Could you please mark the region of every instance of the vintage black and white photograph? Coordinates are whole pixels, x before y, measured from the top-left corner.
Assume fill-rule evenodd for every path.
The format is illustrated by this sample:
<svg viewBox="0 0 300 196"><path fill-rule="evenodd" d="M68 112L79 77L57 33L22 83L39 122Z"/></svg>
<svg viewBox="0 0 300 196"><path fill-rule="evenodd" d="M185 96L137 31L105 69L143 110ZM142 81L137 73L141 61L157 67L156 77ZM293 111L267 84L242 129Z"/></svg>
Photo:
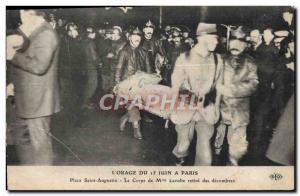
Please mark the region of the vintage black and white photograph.
<svg viewBox="0 0 300 196"><path fill-rule="evenodd" d="M53 7L22 7L6 6L6 159L8 170L8 190L36 189L51 190L51 183L46 186L24 186L11 174L18 175L21 168L31 168L33 172L36 166L51 166L50 168L64 168L62 172L74 171L74 168L109 168L110 188L103 187L103 191L120 189L121 184L131 183L133 190L151 189L149 178L165 177L188 176L195 179L160 179L171 184L183 183L177 188L183 190L194 189L201 190L201 183L223 190L227 189L217 183L242 183L244 186L232 185L234 190L246 190L247 186L234 175L210 177L199 177L203 168L213 171L233 171L232 169L267 171L264 182L269 180L271 184L264 188L258 184L253 190L294 190L295 142L295 28L296 8L292 6L130 6ZM102 183L105 177L90 178L86 177L66 176L66 182L85 190L84 183L89 187L94 182ZM158 183L153 188L158 190L169 189ZM145 184L144 188L136 187L135 183ZM144 171L134 169L144 167L151 168ZM21 179L32 179L23 173ZM275 169L288 170L287 174ZM58 186L59 190L70 189ZM139 177L131 179L132 174Z"/></svg>

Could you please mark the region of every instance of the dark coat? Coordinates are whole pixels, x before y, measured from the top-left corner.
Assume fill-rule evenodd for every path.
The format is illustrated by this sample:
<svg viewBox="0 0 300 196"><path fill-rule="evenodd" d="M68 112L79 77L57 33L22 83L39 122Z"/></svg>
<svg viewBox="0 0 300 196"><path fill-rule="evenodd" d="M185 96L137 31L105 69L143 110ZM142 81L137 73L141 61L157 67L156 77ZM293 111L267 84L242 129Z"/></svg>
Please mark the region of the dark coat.
<svg viewBox="0 0 300 196"><path fill-rule="evenodd" d="M96 47L95 40L89 38L85 38L87 39L83 40L83 45L85 53L84 52L85 66L86 66L85 69L93 69L93 70L97 69L97 65L99 64L99 57L97 53L97 49Z"/></svg>
<svg viewBox="0 0 300 196"><path fill-rule="evenodd" d="M30 40L30 46L24 53L17 52L12 60L14 67L15 101L16 99L16 112L19 117L26 118L35 118L52 115L60 110L60 105L58 81L57 73L59 48L59 40L57 35L50 24L45 21L40 27L33 31L31 35L27 38Z"/></svg>
<svg viewBox="0 0 300 196"><path fill-rule="evenodd" d="M166 83L166 85L171 85L171 76L173 72L176 61L180 54L187 52L189 49L182 43L183 44L178 47L173 46L175 45L170 46L167 52L168 65L164 66L163 66L162 70L162 74Z"/></svg>
<svg viewBox="0 0 300 196"><path fill-rule="evenodd" d="M100 58L102 59L107 55L108 51L111 46L111 42L113 42L109 39L107 39L101 36L97 36L95 41L96 43L97 52Z"/></svg>
<svg viewBox="0 0 300 196"><path fill-rule="evenodd" d="M168 51L167 54L168 63L172 66L172 68L174 67L177 59L180 54L183 53L187 52L189 49L186 45L182 43L183 44L178 47L176 47L173 45L171 46Z"/></svg>
<svg viewBox="0 0 300 196"><path fill-rule="evenodd" d="M123 80L134 74L138 71L145 71L143 72L151 73L151 68L150 66L147 52L140 47L133 49L129 44L121 50L119 56L118 63L116 67L115 81L118 83Z"/></svg>
<svg viewBox="0 0 300 196"><path fill-rule="evenodd" d="M268 45L262 44L257 49L254 54L254 58L256 62L257 66L257 71L258 75L259 83L258 89L253 98L254 103L253 104L257 106L259 105L262 107L257 107L258 110L264 113L268 113L272 106L278 112L284 108L285 104L285 92L286 84L285 86L287 68L280 57L278 49L272 44Z"/></svg>
<svg viewBox="0 0 300 196"><path fill-rule="evenodd" d="M81 39L76 38L76 39L69 37L71 36L65 35L67 36L64 36L61 42L60 58L59 59L60 63L59 70L62 78L63 77L70 77L71 74L72 76L72 72L81 71L85 70L84 69L85 62L83 61L85 60L83 43Z"/></svg>
<svg viewBox="0 0 300 196"><path fill-rule="evenodd" d="M141 46L147 53L149 58L149 60L151 67L151 71L154 72L155 72L155 63L156 55L158 54L163 57L165 58L166 57L166 53L164 48L163 45L162 40L160 40L154 37L151 38L153 39L148 40L144 38L142 41Z"/></svg>
<svg viewBox="0 0 300 196"><path fill-rule="evenodd" d="M108 58L109 67L110 65L110 70L114 72L116 68L116 64L117 66L120 51L124 48L127 43L121 38L120 39L115 41L111 41L111 46L108 50L108 53L112 53L113 55L113 57L109 59Z"/></svg>

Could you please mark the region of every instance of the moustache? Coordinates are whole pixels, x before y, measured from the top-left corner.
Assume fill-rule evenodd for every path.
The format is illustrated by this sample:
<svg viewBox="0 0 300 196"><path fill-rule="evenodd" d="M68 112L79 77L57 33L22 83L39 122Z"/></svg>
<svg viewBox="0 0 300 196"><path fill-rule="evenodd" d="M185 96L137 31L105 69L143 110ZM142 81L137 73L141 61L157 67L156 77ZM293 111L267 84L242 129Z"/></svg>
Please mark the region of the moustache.
<svg viewBox="0 0 300 196"><path fill-rule="evenodd" d="M231 51L235 51L239 52L241 51L235 48L229 50Z"/></svg>

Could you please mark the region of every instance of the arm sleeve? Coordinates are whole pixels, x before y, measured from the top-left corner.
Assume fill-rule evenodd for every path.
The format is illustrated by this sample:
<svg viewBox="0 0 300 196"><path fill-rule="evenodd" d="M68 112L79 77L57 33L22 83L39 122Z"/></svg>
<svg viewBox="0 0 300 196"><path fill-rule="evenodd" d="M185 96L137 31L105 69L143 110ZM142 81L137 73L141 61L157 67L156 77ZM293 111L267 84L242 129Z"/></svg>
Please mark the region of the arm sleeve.
<svg viewBox="0 0 300 196"><path fill-rule="evenodd" d="M50 66L53 55L58 45L56 38L54 33L50 31L45 31L41 33L33 40L32 40L31 44L26 52L22 53L17 52L12 61L15 66L17 66L26 71L36 75L42 75L46 73Z"/></svg>
<svg viewBox="0 0 300 196"><path fill-rule="evenodd" d="M152 70L150 64L149 58L147 54L145 56L145 69L147 73L152 73Z"/></svg>
<svg viewBox="0 0 300 196"><path fill-rule="evenodd" d="M118 62L117 67L116 65L115 81L117 83L119 83L121 79L121 74L123 67L124 64L126 59L126 55L125 51L121 51L119 55Z"/></svg>
<svg viewBox="0 0 300 196"><path fill-rule="evenodd" d="M166 53L161 40L157 40L156 45L157 43L158 52L162 57L166 57Z"/></svg>
<svg viewBox="0 0 300 196"><path fill-rule="evenodd" d="M223 95L230 97L247 97L253 94L256 90L259 82L258 83L257 69L256 65L252 62L248 62L248 73L243 80L238 83L232 84L229 86L227 87L226 85Z"/></svg>
<svg viewBox="0 0 300 196"><path fill-rule="evenodd" d="M216 73L216 84L214 85L218 85L223 83L224 77L224 59L220 56L222 55L217 55L218 61L218 65Z"/></svg>
<svg viewBox="0 0 300 196"><path fill-rule="evenodd" d="M171 78L172 85L172 89L175 91L179 91L179 89L184 81L186 76L183 62L182 57L179 57L176 61L175 65Z"/></svg>
<svg viewBox="0 0 300 196"><path fill-rule="evenodd" d="M126 42L125 42L121 44L120 45L120 46L116 48L113 52L114 56L114 57L112 58L117 60L119 56L120 52L124 47L126 44Z"/></svg>

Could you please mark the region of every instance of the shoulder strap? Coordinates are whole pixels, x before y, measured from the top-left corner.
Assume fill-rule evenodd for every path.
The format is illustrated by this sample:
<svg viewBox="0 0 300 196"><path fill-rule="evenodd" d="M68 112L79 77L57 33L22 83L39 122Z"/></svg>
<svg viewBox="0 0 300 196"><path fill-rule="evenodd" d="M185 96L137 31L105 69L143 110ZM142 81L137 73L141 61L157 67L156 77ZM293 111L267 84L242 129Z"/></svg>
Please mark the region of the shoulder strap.
<svg viewBox="0 0 300 196"><path fill-rule="evenodd" d="M216 74L218 66L218 58L216 53L213 53L214 62L215 66L214 74L213 78L214 76L213 81L212 85L213 83L214 85L216 78Z"/></svg>

